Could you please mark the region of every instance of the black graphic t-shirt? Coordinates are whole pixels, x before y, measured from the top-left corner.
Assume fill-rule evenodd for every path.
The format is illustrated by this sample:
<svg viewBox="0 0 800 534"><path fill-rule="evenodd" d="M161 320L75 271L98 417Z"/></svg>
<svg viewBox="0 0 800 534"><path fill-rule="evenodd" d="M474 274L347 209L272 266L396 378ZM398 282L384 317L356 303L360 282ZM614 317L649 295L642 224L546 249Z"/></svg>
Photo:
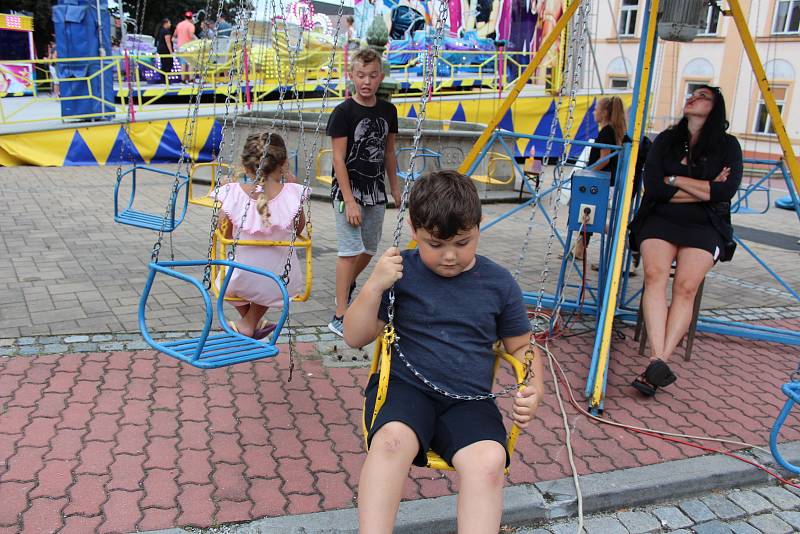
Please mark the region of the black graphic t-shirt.
<svg viewBox="0 0 800 534"><path fill-rule="evenodd" d="M325 133L331 137L347 137L347 150L345 160L350 185L355 199L359 204L367 206L387 203L387 198L384 181L385 173L385 153L388 135L398 132L397 108L392 104L379 99L374 107L361 106L352 97L337 106L330 115ZM343 200L334 168L332 175L331 199Z"/></svg>

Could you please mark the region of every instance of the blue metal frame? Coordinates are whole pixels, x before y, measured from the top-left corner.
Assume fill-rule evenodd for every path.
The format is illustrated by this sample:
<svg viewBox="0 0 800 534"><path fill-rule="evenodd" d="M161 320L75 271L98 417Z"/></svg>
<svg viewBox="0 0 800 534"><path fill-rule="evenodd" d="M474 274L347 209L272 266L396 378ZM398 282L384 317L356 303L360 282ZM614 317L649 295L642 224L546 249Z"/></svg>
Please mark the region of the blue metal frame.
<svg viewBox="0 0 800 534"><path fill-rule="evenodd" d="M136 175L137 169L173 177L177 175L173 172L167 171L153 167L137 165L118 175L114 191L114 220L118 223L157 231L172 232L184 220L188 206L188 190L189 176L178 175L178 185L172 189L170 200L169 216L165 222L163 215L152 214L133 209L136 192ZM123 177L131 174L131 193L126 207L121 212L119 208L119 192ZM176 218L178 195L182 196L183 204L179 214Z"/></svg>
<svg viewBox="0 0 800 534"><path fill-rule="evenodd" d="M138 317L141 334L147 343L164 354L202 369L211 369L276 356L279 350L275 345L288 315L289 307L289 297L286 287L279 277L273 273L254 267L227 260L190 260L178 261L150 262L149 273L139 304ZM224 297L232 274L237 268L269 278L277 284L280 290L283 302L283 307L274 332L267 342L260 341L235 332L224 318ZM205 319L200 337L183 340L175 340L167 342L158 342L153 339L147 327L146 316L146 305L155 277L160 273L187 282L198 289L204 301ZM183 267L197 267L209 264L228 268L217 298L216 315L219 324L225 331L221 334L209 335L214 316L210 293L199 280L175 269Z"/></svg>
<svg viewBox="0 0 800 534"><path fill-rule="evenodd" d="M800 403L800 382L793 381L782 386L782 390L788 398L773 426L770 436L770 449L775 459L780 466L796 474L800 474L800 467L790 463L781 455L778 446L778 440L781 429L794 404Z"/></svg>

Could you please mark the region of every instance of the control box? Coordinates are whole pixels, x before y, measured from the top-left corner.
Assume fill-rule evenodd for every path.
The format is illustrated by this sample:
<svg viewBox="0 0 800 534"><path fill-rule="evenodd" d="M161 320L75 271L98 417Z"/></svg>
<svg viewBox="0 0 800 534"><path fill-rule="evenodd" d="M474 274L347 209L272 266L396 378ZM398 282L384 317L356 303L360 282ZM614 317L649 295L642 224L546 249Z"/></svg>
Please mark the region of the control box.
<svg viewBox="0 0 800 534"><path fill-rule="evenodd" d="M569 229L573 231L583 231L585 222L585 231L590 232L604 233L608 207L610 184L610 176L608 172L581 170L573 173L571 180L571 187L569 221Z"/></svg>

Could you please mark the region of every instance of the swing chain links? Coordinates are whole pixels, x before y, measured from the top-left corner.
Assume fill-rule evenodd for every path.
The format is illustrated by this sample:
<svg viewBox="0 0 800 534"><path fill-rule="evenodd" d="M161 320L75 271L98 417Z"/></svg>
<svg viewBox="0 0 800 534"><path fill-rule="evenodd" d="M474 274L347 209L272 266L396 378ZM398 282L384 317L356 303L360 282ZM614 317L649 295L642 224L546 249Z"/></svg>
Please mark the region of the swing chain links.
<svg viewBox="0 0 800 534"><path fill-rule="evenodd" d="M281 279L288 288L297 234L297 228L303 211L302 202L310 203L309 199L311 170L319 142L319 137L322 121L322 114L327 106L334 66L339 34L338 30L333 36L333 43L331 48L327 74L323 88L323 95L320 110L318 114L312 139L311 149L305 152L305 167L303 181L303 188L301 192L301 207L295 214L291 227L291 238L283 273ZM287 315L287 336L289 348L289 381L292 380L296 357L295 345L293 341L293 335L290 316ZM300 134L300 146L306 149L303 110L303 103L301 99L298 103L298 118L301 125ZM336 28L340 27L343 16L345 0L340 0L338 8ZM310 206L308 206L310 220Z"/></svg>
<svg viewBox="0 0 800 534"><path fill-rule="evenodd" d="M571 38L568 44L569 53L567 58L571 78L568 113L566 126L562 134L563 138L562 152L554 170L554 179L556 183L555 200L553 208L553 216L550 223L552 230L547 239L544 261L544 266L540 278L540 285L535 308L535 315L541 314L544 288L549 272L549 264L559 211L559 200L564 184L562 173L563 168L567 163L572 145L571 132L574 119L574 112L579 85L582 72L582 64L585 53L588 30L588 21L590 5L588 0L579 0L581 4L577 12L578 19L573 26L579 30L577 58L573 59L574 45ZM557 119L557 114L551 126L551 135L547 142L552 145ZM567 84L567 79L565 75L563 85ZM550 158L549 148L546 157Z"/></svg>
<svg viewBox="0 0 800 534"><path fill-rule="evenodd" d="M387 310L388 320L384 330L384 337L383 341L393 346L395 353L411 373L432 390L448 398L463 401L475 401L493 399L505 396L518 390L521 384L505 385L501 391L473 395L469 395L450 392L431 381L416 369L403 353L399 345L400 336L396 332L394 328L394 314L395 300L394 285L389 290L388 298L389 302ZM436 25L433 45L431 49L431 58L432 68L426 70L422 94L420 100L420 110L417 116L408 176L413 178L415 160L419 149L419 144L422 134L422 125L425 119L427 105L431 88L433 84L433 76L437 68L441 43L443 39L444 25L448 15L448 4L442 1L439 5L438 21ZM413 180L409 177L404 184L393 239L393 247L398 248L402 230L404 212L406 208ZM530 373L526 369L526 375Z"/></svg>
<svg viewBox="0 0 800 534"><path fill-rule="evenodd" d="M218 38L216 33L210 46L206 46L205 40L201 40L199 56L201 60L200 76L195 78L192 83L190 104L187 110L187 119L184 124L184 129L182 137L180 154L172 186L172 190L162 221L157 238L151 253L151 262L157 263L170 212L174 212L178 192L180 188L181 172L186 164L187 150L193 143L199 109L202 96L202 80L206 77L214 44ZM212 0L206 0L205 12L211 11ZM210 276L210 264L207 268ZM204 272L204 284L206 275Z"/></svg>
<svg viewBox="0 0 800 534"><path fill-rule="evenodd" d="M244 0L241 8L237 13L233 50L229 58L229 65L225 104L225 113L220 135L220 146L217 160L218 164L216 169L212 169L214 183L211 224L207 253L207 262L204 269L203 284L206 289L210 291L212 284L211 280L214 243L214 236L219 224L219 213L221 206L219 199L219 192L224 178L225 183L229 182L231 177L236 130L239 108L238 98L236 99L229 152L229 164L227 169L223 169L224 176L220 176L220 169L224 161L224 151L226 140L226 133L235 78L237 88L241 85L241 76L243 68L236 68L238 48L246 46L246 30L250 11L248 2ZM222 11L222 2L220 2L217 14L217 21Z"/></svg>
<svg viewBox="0 0 800 534"><path fill-rule="evenodd" d="M790 375L791 379L792 382L796 382L800 381L800 363L798 363L798 365L795 371Z"/></svg>
<svg viewBox="0 0 800 534"><path fill-rule="evenodd" d="M413 184L415 161L419 150L419 146L422 135L422 127L426 117L426 111L431 89L433 85L434 73L437 67L444 31L444 26L449 16L449 5L445 2L440 2L438 16L436 23L433 44L430 50L434 67L425 71L424 81L419 104L419 112L416 119L409 166L408 179L404 181L393 238L393 247L398 248L404 222L404 213L406 209L411 188ZM395 302L395 290L393 284L388 293L388 306L387 310L388 320L387 325L393 327Z"/></svg>

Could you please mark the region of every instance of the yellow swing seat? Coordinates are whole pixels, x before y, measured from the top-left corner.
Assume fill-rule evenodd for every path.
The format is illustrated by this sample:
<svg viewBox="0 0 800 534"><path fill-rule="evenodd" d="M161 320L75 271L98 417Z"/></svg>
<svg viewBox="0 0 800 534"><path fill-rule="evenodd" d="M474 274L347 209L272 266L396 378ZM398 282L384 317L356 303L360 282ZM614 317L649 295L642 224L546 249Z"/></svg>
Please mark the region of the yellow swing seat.
<svg viewBox="0 0 800 534"><path fill-rule="evenodd" d="M212 208L214 204L214 200L213 196L216 185L216 181L219 176L232 168L229 164L217 162L197 163L192 165L189 173L188 194L188 202L192 204ZM194 192L194 184L198 174L206 169L210 169L211 174L210 179L210 185L207 192L200 196L195 197Z"/></svg>
<svg viewBox="0 0 800 534"><path fill-rule="evenodd" d="M362 429L365 446L368 450L367 440L369 431L377 417L379 411L386 399L390 372L391 356L391 345L394 339L394 331L390 329L377 338L375 348L367 381L377 372L379 372L378 389L370 424L368 429L364 416L362 419ZM525 364L510 354L501 349L499 342L494 346L495 360L493 376L496 376L501 361L508 363L513 370L519 389L525 388L524 383L526 376ZM440 455L430 449L427 453L427 468L438 470L455 470ZM516 423L513 423L507 437L506 448L510 457L512 457L520 431ZM366 410L366 400L365 398L363 410Z"/></svg>
<svg viewBox="0 0 800 534"><path fill-rule="evenodd" d="M332 158L332 149L321 149L316 158L316 179L320 182L327 185L332 185L333 176L330 174L331 170L326 170L324 175L322 169L322 163L325 156L330 154ZM332 165L328 169L332 169Z"/></svg>
<svg viewBox="0 0 800 534"><path fill-rule="evenodd" d="M488 158L487 175L480 175L474 174L469 177L473 180L486 185L507 185L513 183L514 179L514 169L511 158L507 154L499 152L493 152L491 151L486 153L486 157ZM510 175L506 178L497 178L497 165L504 163L508 164L511 169Z"/></svg>
<svg viewBox="0 0 800 534"><path fill-rule="evenodd" d="M303 302L307 301L311 293L313 275L312 262L312 248L311 231L309 226L308 236L298 235L294 245L295 249L305 249L305 285L303 293L292 297L291 300L297 302ZM234 243L235 239L226 237L221 230L217 229L214 233L212 247L214 260L226 260L229 247ZM236 246L286 247L291 246L291 241L243 240L239 239ZM225 279L225 266L212 264L212 290L215 296L219 296L219 280ZM225 296L224 300L230 302L242 302L242 298Z"/></svg>

